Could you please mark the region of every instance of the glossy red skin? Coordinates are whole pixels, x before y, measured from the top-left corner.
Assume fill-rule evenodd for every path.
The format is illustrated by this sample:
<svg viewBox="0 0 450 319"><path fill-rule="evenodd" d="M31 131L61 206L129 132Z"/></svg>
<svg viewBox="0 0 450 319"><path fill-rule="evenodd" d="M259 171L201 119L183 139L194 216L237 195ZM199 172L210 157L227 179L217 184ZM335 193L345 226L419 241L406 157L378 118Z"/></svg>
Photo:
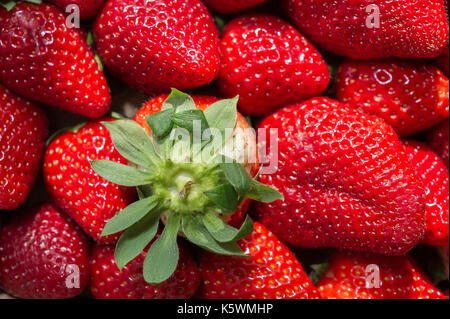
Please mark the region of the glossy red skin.
<svg viewBox="0 0 450 319"><path fill-rule="evenodd" d="M449 121L448 119L437 125L431 129L426 133L427 143L441 158L448 169L449 167Z"/></svg>
<svg viewBox="0 0 450 319"><path fill-rule="evenodd" d="M89 280L89 246L87 238L78 226L68 217L51 204L44 204L29 211L16 216L7 224L3 228L0 234L0 287L9 294L17 297L29 299L57 299L74 297L81 293L87 285ZM79 269L79 287L68 288L66 282L74 284L69 276L74 274Z"/></svg>
<svg viewBox="0 0 450 319"><path fill-rule="evenodd" d="M207 7L213 11L224 14L233 14L250 9L267 1L268 0L202 0L206 5Z"/></svg>
<svg viewBox="0 0 450 319"><path fill-rule="evenodd" d="M318 0L285 0L287 13L300 30L310 39L322 47L339 55L362 60L373 60L392 57L405 58L433 58L439 55L442 50L448 43L449 27L443 0L405 0L401 1L381 0L355 0L349 1L327 0L321 0L319 4ZM365 20L371 21L373 9L367 12L366 8L371 5L378 5L380 16L380 28L368 28Z"/></svg>
<svg viewBox="0 0 450 319"><path fill-rule="evenodd" d="M109 160L124 164L128 163L116 150L111 140L108 130L100 122L94 121L85 125L76 132L68 132L56 138L49 146L44 157L43 173L48 192L58 206L75 220L85 232L97 241L104 243L115 243L121 235L118 234L102 237L101 232L108 221L118 212L136 200L135 188L123 187L107 181L95 173L90 165L89 160Z"/></svg>
<svg viewBox="0 0 450 319"><path fill-rule="evenodd" d="M252 235L238 242L242 250L250 257L246 258L233 257L214 254L203 250L200 254L199 262L203 283L197 297L204 299L319 299L319 293L303 270L302 266L289 249L261 224L255 222L255 229Z"/></svg>
<svg viewBox="0 0 450 319"><path fill-rule="evenodd" d="M0 210L11 210L15 209L21 205L25 199L37 176L48 131L48 123L45 114L38 107L14 94L0 84Z"/></svg>
<svg viewBox="0 0 450 319"><path fill-rule="evenodd" d="M263 120L260 129L278 129L278 149L271 152L265 143L261 145L273 163L278 161L275 156L279 154L277 171L273 174L261 175L260 181L279 190L284 195L285 201L279 200L269 204L255 203L255 213L256 219L270 229L284 242L295 246L309 248L330 247L392 255L403 255L423 239L425 228L425 194L411 167L402 145L391 127L379 118L361 113L341 103L325 98L316 98L303 103L284 108Z"/></svg>
<svg viewBox="0 0 450 319"><path fill-rule="evenodd" d="M328 67L321 55L313 45L289 24L278 18L267 15L246 15L238 18L229 23L224 30L221 45L221 68L218 80L218 84L222 94L227 97L233 97L239 94L239 111L246 115L265 116L289 104L300 102L312 97L320 95L327 87L330 79Z"/></svg>
<svg viewBox="0 0 450 319"><path fill-rule="evenodd" d="M98 18L93 29L99 54L103 63L112 73L120 78L129 85L147 94L169 92L171 88L186 89L195 88L211 82L219 72L219 40L218 31L211 16L206 8L200 0L165 0L161 1L131 0L109 0Z"/></svg>
<svg viewBox="0 0 450 319"><path fill-rule="evenodd" d="M323 299L445 299L446 297L424 276L410 256L391 257L358 253L342 252L334 253L329 262L330 267L326 274L322 277L318 284L319 290ZM368 276L375 273L375 268L367 268L370 264L373 267L377 266L379 270L379 287L366 288L366 281L373 283Z"/></svg>
<svg viewBox="0 0 450 319"><path fill-rule="evenodd" d="M164 102L167 99L168 95L161 95L148 101L136 114L134 120L145 129L147 133L151 134L151 131L146 120L146 117L155 113L160 112ZM245 218L248 209L251 203L251 200L247 199L238 207L237 211L232 214L227 222L231 225L239 227ZM201 95L194 95L192 96L197 108L204 110L214 103L220 100L216 97ZM258 156L256 163L248 163L245 167L251 176L256 176L259 170L260 165ZM236 126L243 129L251 128L244 116L242 116L238 111L237 122Z"/></svg>
<svg viewBox="0 0 450 319"><path fill-rule="evenodd" d="M179 243L180 255L180 259L175 273L166 281L159 285L154 286L145 282L143 275L143 265L148 248L143 252L120 271L117 267L114 258L114 246L98 245L94 245L91 263L91 291L94 297L98 299L187 299L193 297L197 290L200 284L200 274L197 265L187 247L184 243Z"/></svg>
<svg viewBox="0 0 450 319"><path fill-rule="evenodd" d="M413 141L404 141L405 151L411 164L415 171L418 178L422 183L426 196L426 233L423 242L430 245L439 246L443 246L449 243L449 174L447 168L439 157L428 147L421 143Z"/></svg>
<svg viewBox="0 0 450 319"><path fill-rule="evenodd" d="M111 99L106 79L99 69L93 53L88 47L85 40L77 28L67 28L65 15L54 6L49 4L36 5L20 2L10 13L0 7L0 82L13 91L31 100L57 107L88 117L100 117L108 111Z"/></svg>
<svg viewBox="0 0 450 319"><path fill-rule="evenodd" d="M350 106L357 108L363 112L381 117L394 128L397 133L402 136L412 135L429 128L449 117L449 80L435 67L426 63L416 61L412 62L397 60L386 60L373 62L346 61L339 68L336 82L337 96L338 100Z"/></svg>
<svg viewBox="0 0 450 319"><path fill-rule="evenodd" d="M61 11L66 12L67 6L75 4L79 7L80 17L82 19L86 19L94 17L100 10L106 0L48 0L53 3L61 9ZM71 13L73 11L68 11Z"/></svg>

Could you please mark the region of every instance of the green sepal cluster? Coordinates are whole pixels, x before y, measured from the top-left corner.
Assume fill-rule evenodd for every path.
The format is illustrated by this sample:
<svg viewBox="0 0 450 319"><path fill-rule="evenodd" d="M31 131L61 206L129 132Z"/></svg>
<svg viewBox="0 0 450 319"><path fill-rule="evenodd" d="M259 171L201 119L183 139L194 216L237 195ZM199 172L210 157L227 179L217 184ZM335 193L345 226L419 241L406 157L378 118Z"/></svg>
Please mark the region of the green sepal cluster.
<svg viewBox="0 0 450 319"><path fill-rule="evenodd" d="M268 202L283 198L279 192L260 183L250 176L243 166L217 152L223 146L234 130L237 118L237 98L217 102L204 111L197 109L193 100L190 96L174 89L164 103L161 111L146 118L153 135L149 136L141 126L132 120L124 119L101 123L109 130L115 148L128 161L129 165L103 160L90 161L95 172L110 182L127 187L136 187L140 199L115 215L104 227L102 236L123 232L116 246L115 259L117 266L121 269L137 256L153 241L149 249L143 265L144 279L151 284L158 284L168 279L176 269L179 257L177 242L178 235L185 236L191 243L211 252L224 255L246 257L236 242L253 233L253 221L248 217L239 230L225 223L227 216L236 211L239 205L247 198ZM166 222L161 234L157 237L160 219ZM200 162L195 161L201 152L207 152Z"/></svg>
<svg viewBox="0 0 450 319"><path fill-rule="evenodd" d="M7 11L9 11L13 10L16 5L19 1L13 0L15 1L9 0L0 0L0 6L4 7ZM21 0L22 2L26 2L34 4L41 4L42 2L42 0Z"/></svg>

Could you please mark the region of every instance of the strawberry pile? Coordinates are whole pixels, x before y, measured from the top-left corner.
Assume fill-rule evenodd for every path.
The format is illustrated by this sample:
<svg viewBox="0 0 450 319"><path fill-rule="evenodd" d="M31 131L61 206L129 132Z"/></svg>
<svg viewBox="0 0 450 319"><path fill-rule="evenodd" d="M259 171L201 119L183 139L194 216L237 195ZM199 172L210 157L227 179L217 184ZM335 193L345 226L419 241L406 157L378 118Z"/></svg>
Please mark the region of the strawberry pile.
<svg viewBox="0 0 450 319"><path fill-rule="evenodd" d="M0 0L0 297L39 299L79 298L128 299L448 299L449 205L449 39L448 0L363 0L345 1L321 0L109 0Z"/></svg>

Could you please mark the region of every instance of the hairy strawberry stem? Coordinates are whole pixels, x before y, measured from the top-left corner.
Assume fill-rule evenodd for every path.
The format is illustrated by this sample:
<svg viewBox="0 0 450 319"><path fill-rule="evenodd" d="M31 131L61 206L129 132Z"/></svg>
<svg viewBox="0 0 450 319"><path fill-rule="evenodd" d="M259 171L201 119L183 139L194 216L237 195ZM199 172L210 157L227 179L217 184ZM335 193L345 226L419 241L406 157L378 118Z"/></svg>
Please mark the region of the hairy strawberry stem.
<svg viewBox="0 0 450 319"><path fill-rule="evenodd" d="M239 204L246 198L269 202L283 198L279 192L254 180L242 166L231 159L221 155L221 150L235 128L237 116L237 99L223 100L212 105L205 111L197 110L192 97L174 89L163 105L161 112L148 116L147 121L152 131L152 138L134 121L123 119L102 124L109 130L113 142L119 153L129 161L130 166L108 161L91 161L92 167L99 175L115 184L137 188L139 200L122 210L107 223L101 236L104 236L124 231L116 246L115 259L120 270L138 255L155 238L160 220L166 225L163 231L150 247L144 263L144 279L151 284L158 284L168 279L174 272L178 263L177 235L182 234L193 244L212 252L225 255L245 257L244 252L237 246L237 241L251 234L253 230L253 223L248 217L239 230L225 223L229 214L235 212Z"/></svg>

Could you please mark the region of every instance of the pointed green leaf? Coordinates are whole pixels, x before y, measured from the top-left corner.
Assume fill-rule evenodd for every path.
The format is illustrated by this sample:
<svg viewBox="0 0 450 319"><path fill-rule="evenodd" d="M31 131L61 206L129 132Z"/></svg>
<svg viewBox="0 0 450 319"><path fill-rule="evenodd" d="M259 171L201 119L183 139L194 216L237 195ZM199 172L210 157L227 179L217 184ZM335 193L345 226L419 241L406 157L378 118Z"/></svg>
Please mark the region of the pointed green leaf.
<svg viewBox="0 0 450 319"><path fill-rule="evenodd" d="M233 212L237 209L238 203L238 195L234 189L230 184L224 184L216 187L205 192L205 195L216 205L224 212Z"/></svg>
<svg viewBox="0 0 450 319"><path fill-rule="evenodd" d="M201 130L200 133L209 128L208 124L203 111L198 109L193 110L188 110L174 114L172 120L177 126L184 128L191 133L195 132L194 131L194 121L198 121L200 125L199 129Z"/></svg>
<svg viewBox="0 0 450 319"><path fill-rule="evenodd" d="M179 251L177 243L177 237L181 221L181 216L176 213L172 213L169 217L166 225L161 235L153 244L150 248L144 262L143 271L145 281L153 285L161 283L168 279L175 271L178 264L179 256Z"/></svg>
<svg viewBox="0 0 450 319"><path fill-rule="evenodd" d="M131 226L140 220L158 205L158 198L154 196L153 197L145 198L133 203L122 210L113 217L105 226L102 233L102 236L105 236L117 233Z"/></svg>
<svg viewBox="0 0 450 319"><path fill-rule="evenodd" d="M244 253L236 243L236 242L221 243L216 241L208 231L202 224L198 218L191 216L184 216L183 219L183 231L189 241L198 246L208 251L219 254L224 255L230 256L247 257Z"/></svg>
<svg viewBox="0 0 450 319"><path fill-rule="evenodd" d="M105 160L95 160L90 162L91 166L96 173L105 179L113 183L118 185L132 187L144 185L151 183L154 177L152 173L143 171L138 169L134 167L125 165L111 161Z"/></svg>
<svg viewBox="0 0 450 319"><path fill-rule="evenodd" d="M127 229L122 235L117 243L115 251L115 260L117 265L120 270L124 268L127 264L139 255L151 241L153 239L157 232L159 224L159 220L162 210L156 208L152 212L148 214L141 220Z"/></svg>
<svg viewBox="0 0 450 319"><path fill-rule="evenodd" d="M202 217L202 221L204 225L216 241L224 243L229 242L235 242L250 235L253 231L253 222L248 216L245 221L239 230L227 224L214 213L212 212L208 212Z"/></svg>
<svg viewBox="0 0 450 319"><path fill-rule="evenodd" d="M246 192L250 187L251 182L251 178L247 171L245 170L243 166L230 159L229 159L222 155L222 160L220 166L224 173L226 178L231 185L235 188L236 192L240 195Z"/></svg>
<svg viewBox="0 0 450 319"><path fill-rule="evenodd" d="M255 180L252 180L250 189L245 193L245 197L258 201L265 203L269 203L273 202L277 200L283 200L284 202L284 198L282 194L278 191L271 187L267 185L265 185Z"/></svg>
<svg viewBox="0 0 450 319"><path fill-rule="evenodd" d="M169 109L156 113L146 117L146 121L151 129L153 136L160 139L168 135L173 127L172 117L174 113L174 109Z"/></svg>
<svg viewBox="0 0 450 319"><path fill-rule="evenodd" d="M207 121L210 128L214 128L219 129L222 135L222 144L226 143L236 125L237 117L237 109L238 97L234 97L236 98L222 100L215 103L208 107L204 112Z"/></svg>
<svg viewBox="0 0 450 319"><path fill-rule="evenodd" d="M125 119L121 119L113 122L101 122L109 131L113 142L117 150L120 154L131 162L144 167L150 168L153 166L158 164L161 160L155 149L150 137L139 124L134 121Z"/></svg>
<svg viewBox="0 0 450 319"><path fill-rule="evenodd" d="M178 112L196 108L194 100L189 95L182 92L176 89L172 89L171 93L168 97L163 104L162 109L162 111L170 109L175 109L177 113Z"/></svg>

